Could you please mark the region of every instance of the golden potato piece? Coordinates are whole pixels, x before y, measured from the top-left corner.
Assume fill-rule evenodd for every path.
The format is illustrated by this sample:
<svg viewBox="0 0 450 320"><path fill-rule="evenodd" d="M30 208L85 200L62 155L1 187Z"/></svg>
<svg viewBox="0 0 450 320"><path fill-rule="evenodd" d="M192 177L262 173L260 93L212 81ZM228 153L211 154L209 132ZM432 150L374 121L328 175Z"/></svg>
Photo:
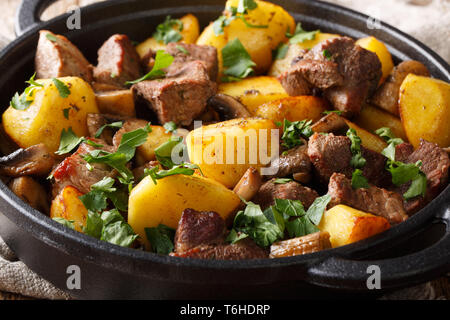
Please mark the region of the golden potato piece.
<svg viewBox="0 0 450 320"><path fill-rule="evenodd" d="M252 167L259 170L269 164L270 160L271 152L274 148L278 148L279 140L279 130L272 120L251 118L239 118L201 127L190 132L186 139L187 147L191 162L197 164L205 175L221 183L229 188L233 188L238 182L247 170ZM277 135L273 141L272 137L273 133Z"/></svg>
<svg viewBox="0 0 450 320"><path fill-rule="evenodd" d="M448 147L450 144L450 84L440 80L409 74L403 82L400 88L400 92L399 103L401 120L409 141L416 149L419 145L421 138L437 144L441 147Z"/></svg>
<svg viewBox="0 0 450 320"><path fill-rule="evenodd" d="M52 79L40 80L36 81L44 86L39 87L33 92L34 100L28 108L24 110L17 110L10 106L3 114L3 124L6 132L20 147L26 148L43 142L52 152L59 150L60 138L62 130L71 127L74 133L79 136L86 136L88 133L86 118L88 113L99 113L94 93L89 84L80 78L74 77L58 78L70 91L69 97L62 97L59 92Z"/></svg>
<svg viewBox="0 0 450 320"><path fill-rule="evenodd" d="M315 233L295 238L277 242L271 245L269 258L276 258L293 256L306 254L316 252L327 249L331 248L330 237L330 233L321 231Z"/></svg>
<svg viewBox="0 0 450 320"><path fill-rule="evenodd" d="M399 118L381 109L371 105L364 105L360 113L354 120L355 124L371 132L383 127L387 127L391 129L395 136L404 140L407 141L407 138L401 122Z"/></svg>
<svg viewBox="0 0 450 320"><path fill-rule="evenodd" d="M218 89L219 93L226 94L235 98L243 104L252 115L256 111L257 107L269 101L275 100L288 97L288 95L276 77L260 76L258 77L251 77L238 82L224 83L220 84Z"/></svg>
<svg viewBox="0 0 450 320"><path fill-rule="evenodd" d="M349 121L349 120L344 119L348 126L356 131L357 135L361 138L361 143L364 147L376 152L381 153L382 150L387 147L387 143L381 138L377 135L370 132L360 127L354 123Z"/></svg>
<svg viewBox="0 0 450 320"><path fill-rule="evenodd" d="M329 108L328 102L323 98L312 96L297 96L293 97L288 97L271 101L259 106L254 113L254 115L263 118L270 119L274 121L282 121L286 119L290 121L312 120L314 122L320 119L325 111Z"/></svg>
<svg viewBox="0 0 450 320"><path fill-rule="evenodd" d="M189 176L180 174L166 177L158 180L156 185L149 176L145 177L130 193L129 201L128 222L133 229L149 247L149 243L145 234L145 228L156 227L161 223L175 229L178 225L179 220L183 211L187 208L191 208L198 211L212 211L217 212L220 216L226 220L229 215L233 213L240 203L240 199L236 194L219 183L211 179L197 175Z"/></svg>
<svg viewBox="0 0 450 320"><path fill-rule="evenodd" d="M384 231L390 228L390 224L385 218L360 211L344 205L337 205L325 212L318 227L323 232L328 232L330 235L330 241L333 248L352 243L367 238Z"/></svg>
<svg viewBox="0 0 450 320"><path fill-rule="evenodd" d="M398 116L399 114L398 102L400 87L407 75L411 73L414 74L428 77L429 73L428 69L421 63L417 61L404 61L395 67L392 71L387 79L371 98L371 102L375 105L393 114Z"/></svg>
<svg viewBox="0 0 450 320"><path fill-rule="evenodd" d="M53 218L59 217L68 220L74 221L74 226L76 231L82 232L84 226L86 226L87 214L88 214L87 210L79 198L83 194L72 186L66 186L55 198L52 202L50 210L50 217Z"/></svg>
<svg viewBox="0 0 450 320"><path fill-rule="evenodd" d="M303 53L304 50L310 49L319 43L328 39L339 37L337 34L321 33L320 32L315 35L315 39L305 41L301 43L289 44L288 49L284 58L280 59L274 61L268 73L269 76L277 77L284 73L290 67L293 60L294 59Z"/></svg>
<svg viewBox="0 0 450 320"><path fill-rule="evenodd" d="M362 38L356 41L356 44L367 50L374 52L378 57L381 63L382 67L382 77L380 83L384 81L388 76L392 70L394 66L393 62L392 57L385 44L374 37L365 37L367 38Z"/></svg>
<svg viewBox="0 0 450 320"><path fill-rule="evenodd" d="M135 110L134 98L132 93L130 89L128 90L121 90L98 92L95 94L98 107L100 112L104 114L111 114L123 116L134 117L136 113Z"/></svg>

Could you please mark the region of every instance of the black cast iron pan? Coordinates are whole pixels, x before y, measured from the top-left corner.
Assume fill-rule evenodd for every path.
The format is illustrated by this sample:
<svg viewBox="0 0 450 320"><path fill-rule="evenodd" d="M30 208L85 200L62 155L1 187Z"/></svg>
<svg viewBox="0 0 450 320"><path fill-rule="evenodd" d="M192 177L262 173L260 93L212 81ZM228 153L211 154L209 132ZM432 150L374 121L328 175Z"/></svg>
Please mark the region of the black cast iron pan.
<svg viewBox="0 0 450 320"><path fill-rule="evenodd" d="M343 247L303 256L269 260L235 261L202 261L163 256L112 245L67 229L30 207L13 194L4 184L0 182L0 235L23 262L40 275L77 298L120 298L125 299L154 298L158 299L173 298L254 298L343 297L350 293L359 297L379 291L367 289L368 266L377 265L381 271L381 285L382 291L420 283L450 270L450 186L425 208L408 220L375 237ZM70 13L43 23L38 17L53 0L23 0L17 17L16 32L20 37L0 53L0 105L6 108L13 94L24 87L24 82L33 72L33 62L39 29L44 28L66 36L78 46L92 63L96 63L96 51L109 36L115 33L126 33L136 42L145 39L168 14L177 17L189 12L195 14L204 26L223 11L224 1L200 0L178 1L112 0L81 8L81 30L67 30L66 20ZM385 42L397 63L401 60L414 59L425 63L434 77L450 82L450 68L446 62L426 46L388 25L381 23L380 29L369 29L368 16L333 5L317 1L295 0L276 1L287 10L307 29L320 29L325 32L338 33L356 38L372 35ZM67 289L67 268L71 265L79 265L81 273L81 289Z"/></svg>

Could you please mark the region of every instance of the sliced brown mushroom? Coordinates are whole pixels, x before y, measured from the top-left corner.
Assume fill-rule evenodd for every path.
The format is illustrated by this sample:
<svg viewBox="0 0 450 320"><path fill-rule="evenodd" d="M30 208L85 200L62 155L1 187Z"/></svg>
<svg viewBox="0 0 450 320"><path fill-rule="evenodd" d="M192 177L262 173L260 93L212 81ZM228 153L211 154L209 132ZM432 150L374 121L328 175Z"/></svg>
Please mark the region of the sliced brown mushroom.
<svg viewBox="0 0 450 320"><path fill-rule="evenodd" d="M317 132L331 133L338 134L346 132L348 130L348 126L343 117L342 117L336 113L332 112L327 115L323 117L311 126L312 131Z"/></svg>
<svg viewBox="0 0 450 320"><path fill-rule="evenodd" d="M308 183L311 179L311 175L312 165L308 156L306 152L307 150L307 144L306 140L302 139L303 144L294 148L288 150L284 153L278 158L273 161L272 166L274 167L278 167L277 173L271 176L267 176L267 178L280 177L284 177L288 176L293 175L294 179L300 182L304 183Z"/></svg>
<svg viewBox="0 0 450 320"><path fill-rule="evenodd" d="M49 174L55 163L55 159L53 155L44 144L38 144L25 149L19 149L9 155L0 158L0 174L13 177L25 176L29 175L38 176L44 176Z"/></svg>
<svg viewBox="0 0 450 320"><path fill-rule="evenodd" d="M44 213L49 214L49 203L46 190L43 186L30 177L25 177L14 178L8 185L11 190L20 198L34 208Z"/></svg>
<svg viewBox="0 0 450 320"><path fill-rule="evenodd" d="M251 113L238 101L234 98L228 95L219 93L211 97L208 102L208 105L212 107L216 111L218 112L221 117L221 120L227 120L236 118L240 118L251 117Z"/></svg>
<svg viewBox="0 0 450 320"><path fill-rule="evenodd" d="M235 187L233 191L244 200L249 201L254 197L259 190L262 184L262 178L259 172L255 168L251 167L244 174L239 181Z"/></svg>

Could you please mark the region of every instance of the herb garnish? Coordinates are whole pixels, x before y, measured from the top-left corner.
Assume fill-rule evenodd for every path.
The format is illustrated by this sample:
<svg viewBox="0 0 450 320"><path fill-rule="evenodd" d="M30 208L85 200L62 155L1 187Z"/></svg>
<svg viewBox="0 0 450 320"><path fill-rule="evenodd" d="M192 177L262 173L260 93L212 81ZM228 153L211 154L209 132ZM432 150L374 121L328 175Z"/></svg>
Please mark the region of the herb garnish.
<svg viewBox="0 0 450 320"><path fill-rule="evenodd" d="M359 169L355 169L352 174L351 184L353 189L364 188L369 188L369 185L367 179L363 176L362 172L363 171Z"/></svg>
<svg viewBox="0 0 450 320"><path fill-rule="evenodd" d="M147 80L151 80L164 77L166 72L162 69L169 67L172 63L174 59L174 57L163 50L158 50L155 57L155 61L153 67L149 73L138 79L133 81L126 81L125 84L127 85L131 85Z"/></svg>
<svg viewBox="0 0 450 320"><path fill-rule="evenodd" d="M408 200L420 195L424 197L426 193L427 183L427 177L420 169L422 162L418 161L415 163L405 163L395 160L395 151L397 145L403 143L403 139L396 138L389 128L383 127L374 132L384 139L389 144L381 153L387 158L386 169L391 173L393 185L399 186L409 182L411 182L411 184L407 191L402 196L407 200Z"/></svg>
<svg viewBox="0 0 450 320"><path fill-rule="evenodd" d="M144 228L147 238L151 244L151 250L156 253L166 255L172 252L174 248L174 242L175 230L163 224L159 224L157 227L149 228Z"/></svg>
<svg viewBox="0 0 450 320"><path fill-rule="evenodd" d="M328 110L323 112L322 113L322 114L327 115L332 114L330 113L334 113L338 115L342 115L342 111L336 110Z"/></svg>
<svg viewBox="0 0 450 320"><path fill-rule="evenodd" d="M75 221L74 220L70 220L60 217L55 217L51 219L71 229L75 230L75 224L74 226Z"/></svg>
<svg viewBox="0 0 450 320"><path fill-rule="evenodd" d="M323 56L328 60L331 60L332 59L332 55L330 51L326 49L322 51Z"/></svg>
<svg viewBox="0 0 450 320"><path fill-rule="evenodd" d="M276 49L272 52L273 60L280 60L285 58L289 48L289 45L285 43L280 43Z"/></svg>
<svg viewBox="0 0 450 320"><path fill-rule="evenodd" d="M297 23L295 30L293 34L286 32L286 37L290 38L289 42L292 44L301 43L302 43L308 40L314 40L316 35L316 34L320 33L320 30L310 31L306 31L302 28L301 23Z"/></svg>
<svg viewBox="0 0 450 320"><path fill-rule="evenodd" d="M104 130L104 129L108 127L111 128L115 128L117 129L122 127L123 123L122 121L117 121L112 123L103 125L103 126L98 129L94 136L95 138L99 138Z"/></svg>
<svg viewBox="0 0 450 320"><path fill-rule="evenodd" d="M352 187L355 189L363 187L367 188L369 185L367 179L363 175L361 170L366 164L366 159L362 157L361 146L361 139L353 128L349 128L346 134L348 138L349 138L351 142L351 146L350 148L353 156L350 162L351 166L356 169L352 175Z"/></svg>
<svg viewBox="0 0 450 320"><path fill-rule="evenodd" d="M32 103L34 101L33 94L36 89L40 87L43 87L43 85L35 81L35 79L36 73L34 73L29 80L24 82L29 83L29 85L20 96L17 92L15 94L12 99L10 103L13 108L17 110L24 110L28 108Z"/></svg>
<svg viewBox="0 0 450 320"><path fill-rule="evenodd" d="M165 130L166 133L173 133L171 132L175 133L177 128L177 126L175 122L173 121L168 121L170 122L166 122L163 126Z"/></svg>
<svg viewBox="0 0 450 320"><path fill-rule="evenodd" d="M190 176L194 174L196 169L197 170L201 170L200 169L197 164L185 163L180 163L182 164L172 166L170 169L166 170L162 170L157 166L154 167L149 169L145 169L144 172L145 176L150 176L154 184L156 185L158 180L169 176L181 174Z"/></svg>
<svg viewBox="0 0 450 320"><path fill-rule="evenodd" d="M58 91L60 96L63 98L67 98L70 94L71 93L69 89L64 82L63 82L56 78L52 78L52 81L56 87Z"/></svg>
<svg viewBox="0 0 450 320"><path fill-rule="evenodd" d="M176 48L181 52L189 56L190 54L190 52L182 46L181 45L177 45Z"/></svg>
<svg viewBox="0 0 450 320"><path fill-rule="evenodd" d="M290 182L294 180L290 178L277 178L273 180L273 183L276 184L285 184Z"/></svg>
<svg viewBox="0 0 450 320"><path fill-rule="evenodd" d="M238 212L235 218L232 230L228 236L227 241L235 243L244 238L249 237L253 239L258 246L266 247L278 240L282 240L286 231L290 238L302 236L319 231L317 227L321 220L326 207L332 198L329 194L316 199L306 212L300 200L276 199L274 205L262 211L259 205L247 201L245 210Z"/></svg>
<svg viewBox="0 0 450 320"><path fill-rule="evenodd" d="M268 28L268 25L254 25L249 23L245 18L245 16L248 12L257 8L257 3L253 0L240 0L237 7L230 7L229 10L230 16L228 17L223 15L214 21L213 26L213 30L216 36L220 35L224 33L224 27L228 26L233 20L238 19L242 20L246 27L251 28Z"/></svg>
<svg viewBox="0 0 450 320"><path fill-rule="evenodd" d="M236 81L245 78L254 72L253 67L257 65L251 59L251 57L242 44L238 38L236 38L229 42L222 48L223 64L225 68L224 74L228 77L222 77L222 82L227 82Z"/></svg>
<svg viewBox="0 0 450 320"><path fill-rule="evenodd" d="M177 19L172 19L171 16L167 16L164 22L158 25L155 32L154 32L153 36L156 40L165 44L172 42L178 42L183 38L180 32L183 30L183 24L181 20Z"/></svg>
<svg viewBox="0 0 450 320"><path fill-rule="evenodd" d="M308 120L296 121L292 122L286 119L284 119L282 141L283 141L282 146L287 149L290 149L303 144L301 137L309 138L313 133L311 126L312 121Z"/></svg>
<svg viewBox="0 0 450 320"><path fill-rule="evenodd" d="M61 133L60 144L59 148L55 153L59 155L62 155L68 153L72 151L80 144L84 142L94 147L100 148L104 146L103 145L95 143L95 142L84 137L78 137L73 131L71 127L70 126L67 130L67 131L63 128Z"/></svg>
<svg viewBox="0 0 450 320"><path fill-rule="evenodd" d="M53 42L57 42L57 37L54 35L50 33L47 33L46 36L47 39Z"/></svg>

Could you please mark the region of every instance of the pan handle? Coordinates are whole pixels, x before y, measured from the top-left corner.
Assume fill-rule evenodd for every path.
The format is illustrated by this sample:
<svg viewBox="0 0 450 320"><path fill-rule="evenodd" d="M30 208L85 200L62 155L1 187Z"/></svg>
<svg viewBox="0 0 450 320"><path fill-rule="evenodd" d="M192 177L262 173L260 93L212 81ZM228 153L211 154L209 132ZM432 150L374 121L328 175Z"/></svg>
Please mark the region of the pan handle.
<svg viewBox="0 0 450 320"><path fill-rule="evenodd" d="M26 32L28 30L42 22L40 18L41 15L47 7L57 0L22 0L21 4L20 4L16 15L15 30L16 35L19 36Z"/></svg>
<svg viewBox="0 0 450 320"><path fill-rule="evenodd" d="M399 257L376 260L353 260L340 257L331 257L316 264L309 268L307 281L316 285L330 288L365 291L369 289L380 289L384 290L398 288L420 283L444 273L450 271L450 208L446 208L441 218L437 218L432 223L441 223L445 224L445 234L436 242L432 245L414 253ZM377 285L376 278L379 274L379 281ZM423 232L428 229L422 229Z"/></svg>

